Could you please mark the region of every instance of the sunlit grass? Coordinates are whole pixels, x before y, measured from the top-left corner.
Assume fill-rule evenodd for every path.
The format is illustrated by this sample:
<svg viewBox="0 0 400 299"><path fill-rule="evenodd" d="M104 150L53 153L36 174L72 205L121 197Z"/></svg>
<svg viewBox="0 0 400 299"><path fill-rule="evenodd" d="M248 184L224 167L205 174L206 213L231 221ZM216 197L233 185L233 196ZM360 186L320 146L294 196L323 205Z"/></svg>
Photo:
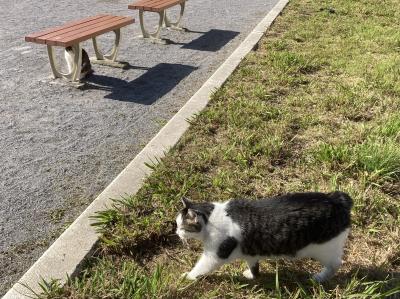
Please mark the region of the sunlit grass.
<svg viewBox="0 0 400 299"><path fill-rule="evenodd" d="M102 235L96 254L82 272L61 288L54 282L45 285L43 298L387 298L400 296L400 92L400 32L398 24L400 7L396 1L347 1L343 0L325 1L293 0L261 41L257 50L249 54L224 86L215 93L208 107L191 122L191 128L163 160L148 166L154 170L137 194L115 202L114 208L94 215L96 224ZM287 262L262 262L262 276L254 281L246 281L241 274L245 266L239 262L225 266L214 274L193 283L182 281L179 276L192 267L200 253L199 243L184 247L174 235L174 219L180 207L180 197L187 196L196 201L220 201L238 197L257 198L295 191L329 191L338 189L348 192L354 198L353 229L346 247L343 267L330 282L319 286L309 281L310 273L318 271L319 265L311 261Z"/></svg>

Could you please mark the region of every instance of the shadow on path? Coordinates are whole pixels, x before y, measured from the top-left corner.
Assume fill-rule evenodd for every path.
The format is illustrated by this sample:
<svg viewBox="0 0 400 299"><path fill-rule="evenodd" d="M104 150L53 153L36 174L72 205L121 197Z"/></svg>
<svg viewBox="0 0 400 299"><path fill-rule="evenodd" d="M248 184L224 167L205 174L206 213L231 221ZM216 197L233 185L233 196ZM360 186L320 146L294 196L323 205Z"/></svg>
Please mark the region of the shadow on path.
<svg viewBox="0 0 400 299"><path fill-rule="evenodd" d="M214 29L209 30L211 31L206 32L192 31L185 28L185 32L196 33L200 33L204 34L199 37L200 38L195 39L188 43L183 43L172 41L174 40L164 38L163 40L168 44L181 45L183 49L189 49L201 51L205 51L216 52L226 45L228 43L237 36L240 32L226 30Z"/></svg>
<svg viewBox="0 0 400 299"><path fill-rule="evenodd" d="M212 29L205 33L200 37L196 39L189 43L182 46L183 49L189 49L201 51L206 51L215 52L219 50L228 43L236 37L240 32L225 30L216 29Z"/></svg>
<svg viewBox="0 0 400 299"><path fill-rule="evenodd" d="M121 101L133 102L146 105L150 105L173 89L182 80L198 68L188 65L161 63L146 71L143 75L132 81L127 81L113 77L101 75L93 74L85 80L85 85L81 88L85 90L92 89L110 91L110 93L104 97L106 98Z"/></svg>

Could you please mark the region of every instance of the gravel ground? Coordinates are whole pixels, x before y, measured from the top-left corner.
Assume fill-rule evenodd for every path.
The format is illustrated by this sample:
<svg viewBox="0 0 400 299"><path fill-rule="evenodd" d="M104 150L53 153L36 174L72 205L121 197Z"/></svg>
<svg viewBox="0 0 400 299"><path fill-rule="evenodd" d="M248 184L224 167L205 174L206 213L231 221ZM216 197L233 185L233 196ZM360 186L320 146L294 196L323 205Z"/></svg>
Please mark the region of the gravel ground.
<svg viewBox="0 0 400 299"><path fill-rule="evenodd" d="M137 11L127 10L128 1L117 0L53 1L49 0L33 1L0 0L0 104L0 295L4 294L45 250L68 224L81 213L84 209L136 155L140 150L197 90L275 4L278 0L190 0L187 4L183 24L190 32L163 30L162 36L172 41L170 45L153 44L136 37L140 34ZM136 17L137 23L123 29L119 60L130 62L130 67L126 70L93 64L95 72L81 89L76 88L62 80L53 80L50 76L50 69L45 46L25 42L23 37L27 34L68 21L85 17L99 13L109 13ZM112 33L99 38L106 50L112 46ZM93 57L93 49L88 41L82 45ZM148 17L149 25L156 22L154 15Z"/></svg>

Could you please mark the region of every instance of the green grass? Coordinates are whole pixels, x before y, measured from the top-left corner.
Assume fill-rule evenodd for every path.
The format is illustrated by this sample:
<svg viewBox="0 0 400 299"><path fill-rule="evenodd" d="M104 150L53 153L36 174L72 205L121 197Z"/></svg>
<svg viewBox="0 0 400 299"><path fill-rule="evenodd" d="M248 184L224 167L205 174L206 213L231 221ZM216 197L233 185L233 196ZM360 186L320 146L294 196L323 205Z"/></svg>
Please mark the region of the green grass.
<svg viewBox="0 0 400 299"><path fill-rule="evenodd" d="M249 54L224 86L215 92L208 107L191 122L191 128L162 161L149 165L154 171L137 194L116 202L112 209L93 215L102 234L101 241L95 255L80 274L61 287L55 282L43 284L43 298L384 298L400 296L400 51L400 7L397 0L379 1L371 0L353 1L339 0L327 1L293 0L260 42L257 50ZM336 189L346 191L354 198L353 229L346 248L343 267L331 281L320 286L309 281L309 273L319 270L319 264L307 260L295 262L284 261L270 262L264 261L261 265L263 275L254 281L246 281L241 274L245 268L241 262L236 262L207 277L192 283L180 280L180 274L192 268L202 249L196 241L186 248L174 234L174 219L180 208L180 197L187 196L196 201L220 201L235 197L257 198L295 191L330 191Z"/></svg>
<svg viewBox="0 0 400 299"><path fill-rule="evenodd" d="M349 144L344 140L338 144L321 143L313 155L315 162L317 162L329 165L333 169L346 169L347 171L362 172L376 182L387 181L400 178L400 153L399 138L400 130L399 123L397 118L387 119L380 127L379 125L367 126L364 131L372 131L372 133L364 133L365 137L362 143Z"/></svg>

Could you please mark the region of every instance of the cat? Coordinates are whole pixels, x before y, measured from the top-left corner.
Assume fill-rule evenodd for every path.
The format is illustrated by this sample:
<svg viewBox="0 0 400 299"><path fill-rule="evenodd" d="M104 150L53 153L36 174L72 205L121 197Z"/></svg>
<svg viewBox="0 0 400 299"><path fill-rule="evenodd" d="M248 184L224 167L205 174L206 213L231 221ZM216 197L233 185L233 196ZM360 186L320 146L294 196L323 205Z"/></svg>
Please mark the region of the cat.
<svg viewBox="0 0 400 299"><path fill-rule="evenodd" d="M351 197L343 192L337 191L328 194L315 192L301 193L291 193L261 200L233 200L220 203L196 203L182 198L183 208L176 218L177 228L176 233L185 242L192 237L203 242L204 250L199 260L191 271L182 275L190 280L194 280L215 270L224 264L237 259L244 259L247 263L248 269L242 273L248 279L254 279L259 273L259 260L266 258L312 258L320 262L325 267L312 277L318 282L324 282L333 276L342 264L343 249L350 230L351 220L350 212L353 204Z"/></svg>
<svg viewBox="0 0 400 299"><path fill-rule="evenodd" d="M81 73L79 78L82 79L86 77L88 75L93 73L89 57L87 53L83 48L82 51L82 56ZM72 47L66 47L65 50L64 55L67 62L68 70L70 72L71 72L73 68L73 64L74 54Z"/></svg>

